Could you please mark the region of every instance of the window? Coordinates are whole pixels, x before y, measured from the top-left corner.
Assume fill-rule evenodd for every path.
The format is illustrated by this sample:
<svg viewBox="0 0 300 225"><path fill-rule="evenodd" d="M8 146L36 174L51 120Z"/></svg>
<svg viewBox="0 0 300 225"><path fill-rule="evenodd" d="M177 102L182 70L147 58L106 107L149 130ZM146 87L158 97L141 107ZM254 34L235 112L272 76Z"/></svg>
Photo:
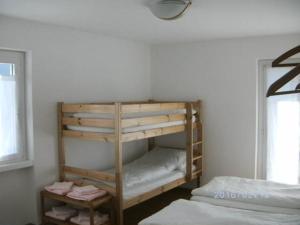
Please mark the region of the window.
<svg viewBox="0 0 300 225"><path fill-rule="evenodd" d="M28 145L28 127L26 113L27 110L26 105L27 95L26 90L25 63L25 53L21 52L4 50L0 50L0 171L6 170L14 168L19 168L30 164L30 159Z"/></svg>
<svg viewBox="0 0 300 225"><path fill-rule="evenodd" d="M261 64L260 84L261 88L261 92L259 96L260 100L260 107L261 117L260 121L261 133L261 151L259 155L263 173L262 174L261 178L277 182L291 184L296 184L300 183L300 95L296 94L273 96L266 98L266 93L268 88L272 83L292 69L287 67L279 68L272 68L270 63L265 62ZM300 83L299 75L280 89L280 91L295 90L296 85Z"/></svg>

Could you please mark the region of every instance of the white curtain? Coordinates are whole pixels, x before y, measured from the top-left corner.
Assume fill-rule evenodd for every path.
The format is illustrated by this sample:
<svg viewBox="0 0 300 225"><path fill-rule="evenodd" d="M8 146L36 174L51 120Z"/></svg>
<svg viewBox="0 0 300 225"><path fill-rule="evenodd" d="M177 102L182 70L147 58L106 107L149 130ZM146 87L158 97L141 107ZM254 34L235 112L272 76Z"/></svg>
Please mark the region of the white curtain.
<svg viewBox="0 0 300 225"><path fill-rule="evenodd" d="M16 95L16 80L12 77L7 78L3 77L0 80L0 144L0 160L8 160L14 158L18 152L17 145L17 118Z"/></svg>
<svg viewBox="0 0 300 225"><path fill-rule="evenodd" d="M267 179L278 182L291 184L295 184L299 183L300 175L299 171L300 165L299 151L300 147L300 107L299 94L291 94L289 95L272 96L267 98ZM267 87L268 87L279 78L292 69L290 68L266 68L267 82ZM281 90L294 90L296 86L300 81L300 78L296 78L284 86Z"/></svg>

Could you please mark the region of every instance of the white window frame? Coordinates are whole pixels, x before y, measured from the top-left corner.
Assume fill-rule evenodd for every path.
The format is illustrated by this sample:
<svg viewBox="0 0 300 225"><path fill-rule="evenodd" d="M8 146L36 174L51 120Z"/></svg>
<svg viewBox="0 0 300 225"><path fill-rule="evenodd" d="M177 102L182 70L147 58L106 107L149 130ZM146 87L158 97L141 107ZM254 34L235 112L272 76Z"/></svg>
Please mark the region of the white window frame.
<svg viewBox="0 0 300 225"><path fill-rule="evenodd" d="M266 107L267 103L267 98L266 96L267 90L265 86L266 80L266 68L271 66L274 59L262 59L257 61L257 72L256 85L257 89L256 94L256 144L255 179L266 179L267 175L266 167L267 165L267 111ZM300 62L300 59L296 58L292 58L284 61L287 63L295 63Z"/></svg>
<svg viewBox="0 0 300 225"><path fill-rule="evenodd" d="M23 114L25 118L23 118L24 124L24 130L25 130L22 153L22 157L16 160L8 160L0 161L0 172L2 172L19 169L33 166L34 154L33 155L34 150L33 139L33 120L32 97L32 52L27 50L20 50L5 48L0 47L0 51L5 51L18 52L24 54L24 95L25 93L24 100L24 108L25 112Z"/></svg>

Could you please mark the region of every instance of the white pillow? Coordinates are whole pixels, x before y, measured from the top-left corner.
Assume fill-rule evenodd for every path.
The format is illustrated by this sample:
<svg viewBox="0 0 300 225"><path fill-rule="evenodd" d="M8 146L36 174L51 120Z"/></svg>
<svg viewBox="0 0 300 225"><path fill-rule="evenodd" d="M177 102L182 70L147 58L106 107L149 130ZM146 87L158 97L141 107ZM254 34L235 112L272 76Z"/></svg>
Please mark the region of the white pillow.
<svg viewBox="0 0 300 225"><path fill-rule="evenodd" d="M156 179L173 171L179 168L183 161L185 161L185 151L175 149L161 148L157 147L151 151L146 153L140 158L124 166L124 182L126 186L131 186L140 183Z"/></svg>

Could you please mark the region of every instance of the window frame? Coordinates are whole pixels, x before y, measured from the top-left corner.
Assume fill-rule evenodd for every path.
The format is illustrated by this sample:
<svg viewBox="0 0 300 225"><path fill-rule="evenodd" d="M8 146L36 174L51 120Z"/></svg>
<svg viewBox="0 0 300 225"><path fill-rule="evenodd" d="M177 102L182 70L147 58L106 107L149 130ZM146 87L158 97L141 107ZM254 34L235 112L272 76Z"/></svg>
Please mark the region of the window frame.
<svg viewBox="0 0 300 225"><path fill-rule="evenodd" d="M256 85L257 89L256 94L256 139L255 174L255 179L267 179L267 168L266 170L267 162L267 107L266 109L267 103L267 96L266 98L267 89L265 85L266 81L266 68L271 66L274 59L262 59L257 61L257 70ZM295 63L300 62L300 58L292 58L284 61L290 63Z"/></svg>
<svg viewBox="0 0 300 225"><path fill-rule="evenodd" d="M22 135L21 146L22 150L11 159L3 160L0 161L0 172L3 172L33 166L34 155L33 144L33 120L32 97L32 51L26 50L3 48L0 47L0 51L14 52L23 54L24 58L22 68L23 66L23 76L19 77L19 84L17 84L17 101L20 101L22 105L21 108L25 111L21 111L21 116L22 118L20 122L22 129L26 133ZM19 96L20 91L24 93L24 97L20 100ZM20 80L22 85L20 90ZM20 106L19 102L16 105Z"/></svg>

